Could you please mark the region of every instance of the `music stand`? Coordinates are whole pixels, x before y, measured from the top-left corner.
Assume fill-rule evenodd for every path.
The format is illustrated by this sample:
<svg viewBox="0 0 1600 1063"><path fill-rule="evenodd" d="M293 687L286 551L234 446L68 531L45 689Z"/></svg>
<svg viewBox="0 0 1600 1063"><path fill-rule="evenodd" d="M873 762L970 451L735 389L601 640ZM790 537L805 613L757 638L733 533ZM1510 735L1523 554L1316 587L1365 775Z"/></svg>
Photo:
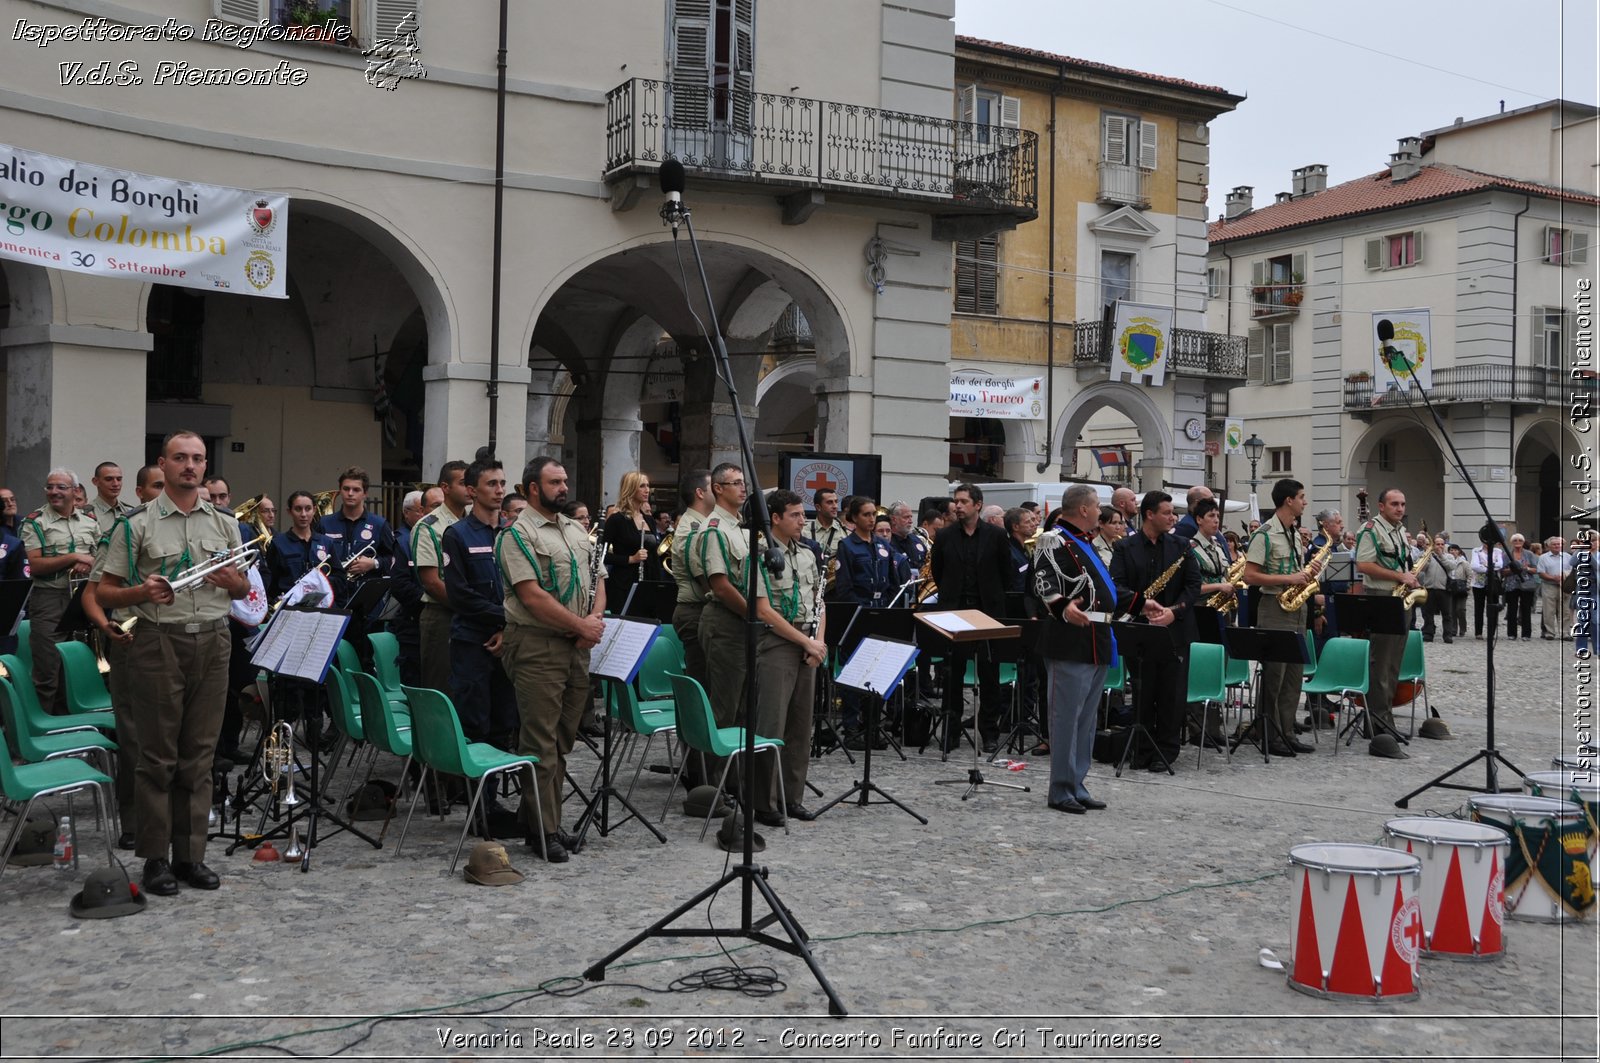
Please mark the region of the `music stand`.
<svg viewBox="0 0 1600 1063"><path fill-rule="evenodd" d="M858 606L841 634L841 647L846 656L853 655L865 639L872 638L914 643L915 637L914 612L902 607L882 606ZM904 762L907 758L893 735L881 731L881 719L879 731ZM888 697L903 691L901 687L884 697L882 709L887 709ZM868 734L868 739L875 744L877 734Z"/></svg>
<svg viewBox="0 0 1600 1063"><path fill-rule="evenodd" d="M1176 663L1176 655L1170 629L1165 626L1115 621L1112 626L1119 655L1130 660L1142 660L1147 657L1162 657L1162 663ZM1135 711L1132 724L1127 731L1127 739L1115 772L1116 777L1120 778L1132 754L1136 739L1142 734L1168 774L1175 774L1171 763L1161 751L1141 714ZM1134 678L1141 683L1148 680L1141 675Z"/></svg>
<svg viewBox="0 0 1600 1063"><path fill-rule="evenodd" d="M1341 634L1370 638L1371 635L1384 635L1405 638L1409 629L1409 617L1401 599L1393 595L1335 594L1335 605L1338 615ZM1335 737L1336 742L1347 735L1346 744L1350 744L1354 737L1353 731L1359 724L1363 724L1362 733L1367 738L1375 737L1372 717L1364 702L1362 709L1349 720ZM1402 744L1410 743L1392 724L1381 726Z"/></svg>
<svg viewBox="0 0 1600 1063"><path fill-rule="evenodd" d="M1276 663L1304 666L1309 662L1303 633L1285 629L1229 628L1222 632L1222 642L1228 656L1236 660L1256 661L1261 664ZM1265 762L1270 763L1270 752L1272 720L1260 712L1259 698L1255 707L1253 727L1259 729L1260 746ZM1248 739L1249 728L1232 738L1229 750L1230 755Z"/></svg>
<svg viewBox="0 0 1600 1063"><path fill-rule="evenodd" d="M70 636L78 632L90 630L92 626L82 605L82 598L89 582L85 579L70 597L69 602L56 627L54 634Z"/></svg>
<svg viewBox="0 0 1600 1063"><path fill-rule="evenodd" d="M996 642L990 644L990 650L1000 663L1013 663L1016 668L1012 698L1012 725L997 744L995 752L989 756L989 763L993 764L1003 750L1023 754L1025 745L1019 741L1029 725L1033 724L1033 733L1042 740L1044 736L1039 710L1040 699L1036 699L1032 715L1026 712L1024 704L1024 687L1025 669L1031 670L1028 659L1036 653L1044 636L1046 621L1041 619L1011 619L1007 622L1019 628L1020 635L1018 643Z"/></svg>
<svg viewBox="0 0 1600 1063"><path fill-rule="evenodd" d="M633 682L651 646L660 633L660 624L653 620L605 618L605 635L591 651L590 674L600 676L609 683L629 684ZM600 836L605 837L632 818L639 821L664 845L667 839L613 784L612 761L612 737L614 714L607 710L603 718L600 785L591 795L576 826L574 851L582 851L589 827L598 820ZM609 802L615 799L629 812L614 824L609 820Z"/></svg>
<svg viewBox="0 0 1600 1063"><path fill-rule="evenodd" d="M928 820L887 793L871 779L872 754L882 708L900 685L906 671L914 664L918 651L909 641L867 635L860 640L855 651L842 669L836 681L841 685L866 693L869 699L864 707L866 732L862 777L845 792L816 810L816 817L858 793L857 805L865 808L870 802L870 795L875 792L884 799L881 803L889 803L926 825ZM903 610L863 610L862 612L898 613L906 617L908 627L911 614Z"/></svg>
<svg viewBox="0 0 1600 1063"><path fill-rule="evenodd" d="M862 607L852 602L824 602L825 618L823 640L829 651L829 657L819 669L817 697L822 701L823 711L813 713L813 735L812 756L818 759L836 750L842 750L853 767L855 761L851 751L844 746L841 722L833 717L833 662L853 651L861 636L853 630L855 616ZM832 735L831 743L823 739L824 727Z"/></svg>
<svg viewBox="0 0 1600 1063"><path fill-rule="evenodd" d="M624 602L615 615L638 620L648 620L670 625L676 605L677 585L673 581L646 580L636 582L631 586Z"/></svg>
<svg viewBox="0 0 1600 1063"><path fill-rule="evenodd" d="M914 613L916 620L925 627L925 634L932 633L936 641L941 638L953 645L999 639L1020 638L1021 628L994 619L975 609ZM1027 785L986 779L980 769L981 744L973 741L973 763L965 779L934 780L936 785L963 785L967 787L961 797L964 802L981 786L988 785L1028 792L1032 789ZM952 676L950 681L959 681L959 677ZM981 700L977 712L982 713Z"/></svg>

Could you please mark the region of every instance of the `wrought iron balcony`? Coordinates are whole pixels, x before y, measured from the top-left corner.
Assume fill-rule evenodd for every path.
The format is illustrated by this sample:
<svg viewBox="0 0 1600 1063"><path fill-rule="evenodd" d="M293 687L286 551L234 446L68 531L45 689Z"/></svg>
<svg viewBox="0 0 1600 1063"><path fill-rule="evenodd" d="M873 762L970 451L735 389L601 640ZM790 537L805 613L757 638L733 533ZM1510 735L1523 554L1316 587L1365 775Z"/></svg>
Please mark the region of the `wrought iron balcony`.
<svg viewBox="0 0 1600 1063"><path fill-rule="evenodd" d="M1292 317L1298 314L1304 295L1304 286L1290 283L1259 286L1251 290L1251 318L1256 319L1283 317Z"/></svg>
<svg viewBox="0 0 1600 1063"><path fill-rule="evenodd" d="M1434 404L1486 403L1509 403L1536 406L1566 406L1576 395L1593 394L1597 385L1593 376L1575 376L1559 369L1503 364L1474 364L1433 369L1428 396ZM1413 388L1402 390L1392 380L1375 381L1369 373L1346 377L1344 384L1344 407L1348 412L1360 414L1421 404L1422 400Z"/></svg>
<svg viewBox="0 0 1600 1063"><path fill-rule="evenodd" d="M1137 166L1102 161L1099 166L1099 202L1118 205L1129 205L1146 209L1151 203L1147 189L1148 173Z"/></svg>
<svg viewBox="0 0 1600 1063"><path fill-rule="evenodd" d="M703 178L840 194L844 198L862 197L925 200L939 214L1004 214L1008 226L1037 217L1037 134L1020 129L982 125L858 105L644 79L630 79L607 94L605 179L613 184L654 174L669 157Z"/></svg>
<svg viewBox="0 0 1600 1063"><path fill-rule="evenodd" d="M1241 381L1246 379L1246 338L1179 328L1172 331L1169 365L1178 374L1218 380ZM1099 366L1109 367L1111 355L1109 331L1101 321L1073 322L1073 364L1079 368Z"/></svg>

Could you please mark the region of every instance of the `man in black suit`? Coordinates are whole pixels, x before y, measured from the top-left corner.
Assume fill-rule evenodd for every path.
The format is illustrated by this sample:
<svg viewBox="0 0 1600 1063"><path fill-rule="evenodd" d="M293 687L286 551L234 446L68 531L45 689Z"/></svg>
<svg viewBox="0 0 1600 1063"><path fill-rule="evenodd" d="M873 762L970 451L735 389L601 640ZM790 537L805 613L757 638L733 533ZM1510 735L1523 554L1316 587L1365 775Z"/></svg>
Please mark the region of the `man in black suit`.
<svg viewBox="0 0 1600 1063"><path fill-rule="evenodd" d="M1192 608L1200 598L1201 574L1186 541L1171 532L1177 520L1170 494L1150 490L1139 503L1140 526L1115 545L1110 570L1118 591L1133 591L1132 612L1151 624L1169 628L1174 646L1171 654L1128 657L1134 683L1137 718L1153 735L1154 749L1136 749L1134 765L1165 772L1179 752L1184 693L1186 689L1188 648L1197 632ZM1179 566L1157 594L1146 596L1146 591L1176 562Z"/></svg>
<svg viewBox="0 0 1600 1063"><path fill-rule="evenodd" d="M1005 594L1013 579L1009 541L1002 528L979 520L984 495L977 485L962 483L953 492L954 521L936 535L930 572L939 590L939 609L978 609L995 619L1006 615ZM980 705L978 726L986 752L997 748L1001 722L998 664L987 651L968 643L955 643L946 660L948 671L945 683L944 711L946 718L943 747L947 753L954 746L963 709L963 679L967 661L976 655Z"/></svg>

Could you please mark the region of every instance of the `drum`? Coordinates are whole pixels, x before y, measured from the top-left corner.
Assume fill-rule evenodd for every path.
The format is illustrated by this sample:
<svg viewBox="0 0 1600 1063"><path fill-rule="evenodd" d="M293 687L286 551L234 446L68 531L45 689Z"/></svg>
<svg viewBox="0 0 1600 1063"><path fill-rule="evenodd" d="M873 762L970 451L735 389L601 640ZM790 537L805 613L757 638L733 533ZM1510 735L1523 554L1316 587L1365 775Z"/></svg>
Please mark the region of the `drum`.
<svg viewBox="0 0 1600 1063"><path fill-rule="evenodd" d="M1586 918L1595 898L1588 855L1591 834L1584 809L1573 802L1545 797L1501 793L1471 795L1467 801L1471 819L1500 827L1509 834L1513 843L1507 857L1504 878L1505 911L1513 919L1540 922L1563 922Z"/></svg>
<svg viewBox="0 0 1600 1063"><path fill-rule="evenodd" d="M1374 1000L1413 1000L1419 996L1417 969L1423 934L1418 895L1421 863L1418 858L1386 847L1360 844L1320 843L1295 846L1290 851L1294 911L1291 923L1291 962L1288 980L1291 989L1325 999Z"/></svg>
<svg viewBox="0 0 1600 1063"><path fill-rule="evenodd" d="M1385 822L1385 845L1415 855L1421 862L1420 900L1424 954L1431 956L1481 961L1499 960L1503 954L1503 888L1506 860L1512 843L1507 833L1495 825L1435 817L1402 817Z"/></svg>
<svg viewBox="0 0 1600 1063"><path fill-rule="evenodd" d="M1528 794L1570 801L1584 809L1590 835L1587 853L1592 871L1600 835L1597 831L1597 819L1600 815L1600 776L1592 772L1558 770L1529 773L1524 779L1523 789Z"/></svg>

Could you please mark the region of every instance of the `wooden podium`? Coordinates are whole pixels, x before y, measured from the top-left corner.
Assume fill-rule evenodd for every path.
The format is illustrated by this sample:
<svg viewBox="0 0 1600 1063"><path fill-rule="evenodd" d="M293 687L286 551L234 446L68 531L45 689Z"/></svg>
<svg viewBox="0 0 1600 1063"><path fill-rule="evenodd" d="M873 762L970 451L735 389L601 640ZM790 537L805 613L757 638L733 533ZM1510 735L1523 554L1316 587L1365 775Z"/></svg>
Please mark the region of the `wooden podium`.
<svg viewBox="0 0 1600 1063"><path fill-rule="evenodd" d="M938 639L961 644L1001 639L1020 638L1021 628L995 619L977 609L963 609L915 613L915 619ZM1021 784L986 780L979 767L982 744L973 740L973 765L964 779L935 780L938 785L967 785L961 800L966 800L984 784L1030 792L1030 787ZM959 682L961 677L952 675L947 682Z"/></svg>

